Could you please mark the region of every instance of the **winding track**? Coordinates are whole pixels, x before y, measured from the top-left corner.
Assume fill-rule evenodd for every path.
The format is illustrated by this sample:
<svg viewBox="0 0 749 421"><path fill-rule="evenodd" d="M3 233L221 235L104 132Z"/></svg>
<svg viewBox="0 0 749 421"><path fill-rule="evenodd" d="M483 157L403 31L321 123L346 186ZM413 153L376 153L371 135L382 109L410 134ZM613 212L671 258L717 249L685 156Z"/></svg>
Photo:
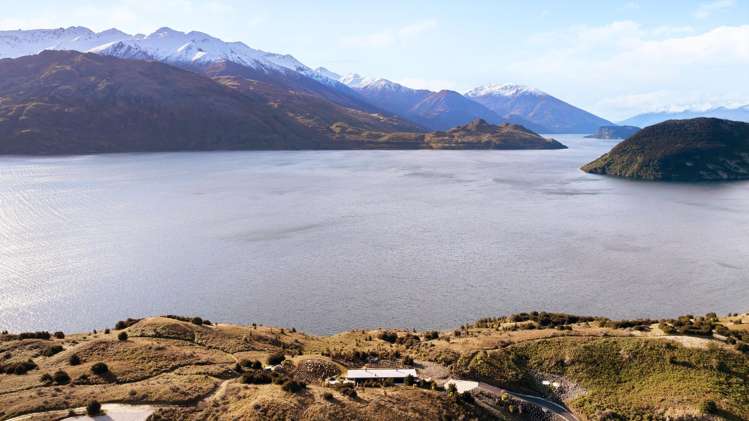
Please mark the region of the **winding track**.
<svg viewBox="0 0 749 421"><path fill-rule="evenodd" d="M581 421L575 415L562 405L553 401L540 397L518 393L480 382L478 388L480 391L494 395L498 397L503 394L507 394L521 400L534 404L555 414L567 421Z"/></svg>

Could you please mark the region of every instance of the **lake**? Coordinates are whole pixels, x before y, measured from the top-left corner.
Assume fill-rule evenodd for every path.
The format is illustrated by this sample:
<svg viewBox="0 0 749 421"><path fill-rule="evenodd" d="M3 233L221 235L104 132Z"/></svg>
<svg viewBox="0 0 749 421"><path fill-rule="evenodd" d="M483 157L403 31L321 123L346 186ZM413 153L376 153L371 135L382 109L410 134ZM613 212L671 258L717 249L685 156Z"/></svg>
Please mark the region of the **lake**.
<svg viewBox="0 0 749 421"><path fill-rule="evenodd" d="M451 328L479 318L535 309L626 318L675 316L690 313L749 311L749 183L681 184L627 181L582 173L578 167L607 151L615 142L564 135L554 137L571 147L564 151L368 151L238 152L131 154L50 158L0 157L0 329L81 331L112 326L121 318L163 314L198 315L216 321L273 324L318 333L382 326L428 329Z"/></svg>

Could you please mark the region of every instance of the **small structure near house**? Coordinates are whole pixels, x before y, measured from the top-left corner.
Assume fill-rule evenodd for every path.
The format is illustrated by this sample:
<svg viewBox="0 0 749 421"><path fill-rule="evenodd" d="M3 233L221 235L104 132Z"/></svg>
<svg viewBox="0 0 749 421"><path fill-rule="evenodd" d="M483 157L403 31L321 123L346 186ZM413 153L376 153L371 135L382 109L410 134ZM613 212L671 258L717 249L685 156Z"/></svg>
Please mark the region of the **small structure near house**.
<svg viewBox="0 0 749 421"><path fill-rule="evenodd" d="M394 369L372 368L365 368L349 370L345 376L348 381L352 381L356 383L360 383L368 381L382 381L390 379L395 383L403 383L406 377L411 376L414 378L418 377L415 369Z"/></svg>
<svg viewBox="0 0 749 421"><path fill-rule="evenodd" d="M475 381L460 380L456 380L451 378L443 385L446 389L450 384L454 384L458 393L469 392L479 387L479 383Z"/></svg>

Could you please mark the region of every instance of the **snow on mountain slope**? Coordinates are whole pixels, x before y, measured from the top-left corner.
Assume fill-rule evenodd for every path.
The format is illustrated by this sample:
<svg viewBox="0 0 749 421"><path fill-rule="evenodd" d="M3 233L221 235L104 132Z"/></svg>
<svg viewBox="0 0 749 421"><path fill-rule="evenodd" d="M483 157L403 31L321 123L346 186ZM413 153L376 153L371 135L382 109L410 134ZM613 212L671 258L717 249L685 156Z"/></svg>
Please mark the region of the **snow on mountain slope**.
<svg viewBox="0 0 749 421"><path fill-rule="evenodd" d="M14 58L36 54L44 50L68 50L87 51L102 45L135 37L114 29L96 33L85 27L70 27L54 29L0 31L0 58Z"/></svg>
<svg viewBox="0 0 749 421"><path fill-rule="evenodd" d="M375 81L376 79L365 77L355 73L354 73L343 76L338 81L350 87L355 89L362 88Z"/></svg>
<svg viewBox="0 0 749 421"><path fill-rule="evenodd" d="M507 84L491 84L476 88L466 92L465 96L478 103L483 105L505 119L517 117L524 119L553 133L584 133L597 131L599 127L613 124L612 123L588 112L563 101L537 89L521 85Z"/></svg>
<svg viewBox="0 0 749 421"><path fill-rule="evenodd" d="M340 78L341 80L341 75L331 71L328 69L324 67L319 67L315 69L315 72L327 78L335 81L339 81Z"/></svg>
<svg viewBox="0 0 749 421"><path fill-rule="evenodd" d="M531 95L541 96L542 95L547 95L546 93L538 89L522 85L510 84L490 84L475 88L465 93L465 95L469 97L486 96L508 96Z"/></svg>
<svg viewBox="0 0 749 421"><path fill-rule="evenodd" d="M194 31L186 33L164 27L147 36L137 35L129 35L115 29L96 33L82 26L49 30L0 31L0 58L14 58L22 56L36 54L44 50L71 50L95 53L129 59L151 59L174 64L193 64L210 63L224 60L255 68L273 69L278 70L287 69L307 75L314 74L312 70L291 56L266 52L252 48L241 42L226 42L201 32Z"/></svg>

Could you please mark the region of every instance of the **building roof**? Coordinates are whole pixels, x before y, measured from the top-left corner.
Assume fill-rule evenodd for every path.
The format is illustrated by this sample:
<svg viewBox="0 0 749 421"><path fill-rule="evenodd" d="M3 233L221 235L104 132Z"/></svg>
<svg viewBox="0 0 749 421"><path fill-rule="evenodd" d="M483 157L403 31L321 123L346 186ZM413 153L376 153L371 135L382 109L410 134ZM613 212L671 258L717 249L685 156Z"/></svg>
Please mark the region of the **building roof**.
<svg viewBox="0 0 749 421"><path fill-rule="evenodd" d="M417 378L417 374L415 369L385 369L366 368L360 369L348 370L346 378L351 379L374 379L397 378L404 378L410 375Z"/></svg>
<svg viewBox="0 0 749 421"><path fill-rule="evenodd" d="M475 389L479 387L479 383L475 381L458 380L454 379L450 379L445 383L445 387L451 384L454 384L458 393L468 392Z"/></svg>

